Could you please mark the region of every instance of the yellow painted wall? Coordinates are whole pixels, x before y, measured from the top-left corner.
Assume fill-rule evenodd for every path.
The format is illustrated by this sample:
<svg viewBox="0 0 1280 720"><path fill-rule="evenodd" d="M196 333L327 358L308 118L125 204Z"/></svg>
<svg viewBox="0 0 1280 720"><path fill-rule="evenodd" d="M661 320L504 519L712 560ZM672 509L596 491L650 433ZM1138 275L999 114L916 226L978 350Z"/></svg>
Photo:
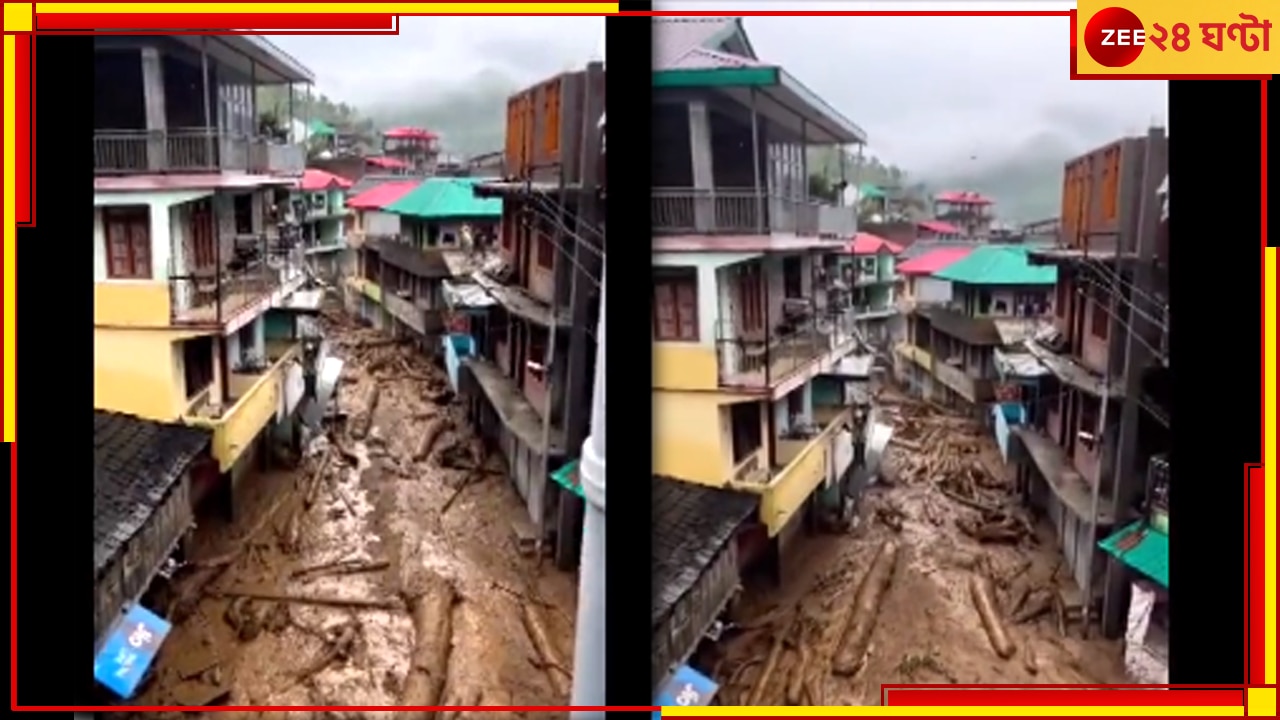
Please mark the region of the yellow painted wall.
<svg viewBox="0 0 1280 720"><path fill-rule="evenodd" d="M653 396L653 470L655 474L708 485L723 486L729 475L732 447L728 433L728 424L723 422L721 406L727 399L717 393L654 391Z"/></svg>
<svg viewBox="0 0 1280 720"><path fill-rule="evenodd" d="M100 326L165 328L171 324L169 284L163 282L129 281L95 282L94 291L94 324Z"/></svg>
<svg viewBox="0 0 1280 720"><path fill-rule="evenodd" d="M653 388L665 390L716 390L719 386L717 358L714 346L692 343L670 342L653 342Z"/></svg>
<svg viewBox="0 0 1280 720"><path fill-rule="evenodd" d="M176 419L185 409L186 400L183 396L181 355L176 352L174 342L185 337L183 333L160 330L137 330L94 329L94 408L128 413L155 420L168 421Z"/></svg>
<svg viewBox="0 0 1280 720"><path fill-rule="evenodd" d="M221 471L228 472L236 461L250 446L253 440L273 418L280 404L282 367L286 361L282 360L276 364L221 418L216 420L193 417L184 418L188 424L208 428L214 432L212 455L218 459Z"/></svg>
<svg viewBox="0 0 1280 720"><path fill-rule="evenodd" d="M825 478L828 443L827 434L818 437L788 465L770 485L761 498L760 519L767 526L770 537L775 536L788 522Z"/></svg>

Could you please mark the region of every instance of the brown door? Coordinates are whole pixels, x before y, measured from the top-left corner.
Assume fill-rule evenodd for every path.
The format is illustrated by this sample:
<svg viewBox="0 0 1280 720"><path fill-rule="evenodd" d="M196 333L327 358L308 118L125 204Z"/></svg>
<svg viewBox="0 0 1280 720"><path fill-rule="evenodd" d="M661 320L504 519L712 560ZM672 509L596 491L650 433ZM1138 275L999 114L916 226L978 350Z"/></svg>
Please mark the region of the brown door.
<svg viewBox="0 0 1280 720"><path fill-rule="evenodd" d="M216 254L213 211L211 199L206 198L195 202L189 217L188 233L192 240L191 244L193 251L192 268L199 270L209 269L215 267L216 261Z"/></svg>

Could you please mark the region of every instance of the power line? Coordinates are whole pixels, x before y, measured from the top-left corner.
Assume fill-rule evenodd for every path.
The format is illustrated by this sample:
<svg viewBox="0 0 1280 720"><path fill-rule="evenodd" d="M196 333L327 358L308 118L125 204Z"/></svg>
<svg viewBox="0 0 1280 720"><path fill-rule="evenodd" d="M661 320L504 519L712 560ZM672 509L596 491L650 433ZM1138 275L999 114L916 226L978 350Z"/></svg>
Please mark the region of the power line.
<svg viewBox="0 0 1280 720"><path fill-rule="evenodd" d="M572 235L588 249L603 259L606 255L603 247L587 241L565 226L559 219L559 213L564 209L562 205L555 204L538 194L533 194L535 201L543 205L542 210L549 215L551 220L564 232ZM586 223L581 223L581 227L593 233L604 242L604 232Z"/></svg>

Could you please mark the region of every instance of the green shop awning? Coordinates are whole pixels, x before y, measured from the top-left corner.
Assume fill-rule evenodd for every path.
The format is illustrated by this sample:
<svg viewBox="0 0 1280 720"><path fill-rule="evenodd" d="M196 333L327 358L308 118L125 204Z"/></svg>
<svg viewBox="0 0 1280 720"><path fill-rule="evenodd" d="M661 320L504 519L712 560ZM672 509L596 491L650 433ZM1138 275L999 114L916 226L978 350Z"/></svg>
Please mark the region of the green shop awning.
<svg viewBox="0 0 1280 720"><path fill-rule="evenodd" d="M581 498L585 498L578 474L579 460L573 460L552 473L551 478L558 484L567 490L575 494Z"/></svg>
<svg viewBox="0 0 1280 720"><path fill-rule="evenodd" d="M1098 543L1100 548L1121 562L1148 577L1164 588L1168 589L1168 536L1154 529L1144 520L1139 520Z"/></svg>

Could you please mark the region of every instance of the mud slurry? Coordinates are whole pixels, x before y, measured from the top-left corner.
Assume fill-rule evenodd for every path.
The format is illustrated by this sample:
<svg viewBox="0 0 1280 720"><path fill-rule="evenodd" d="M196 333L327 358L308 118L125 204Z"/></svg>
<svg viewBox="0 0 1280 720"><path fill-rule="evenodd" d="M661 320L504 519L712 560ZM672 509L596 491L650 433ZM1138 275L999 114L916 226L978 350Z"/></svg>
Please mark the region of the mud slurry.
<svg viewBox="0 0 1280 720"><path fill-rule="evenodd" d="M776 639L783 638L777 660L760 694L762 705L787 705L788 685L797 671L812 679L811 691L800 696L804 702L829 705L880 704L882 683L1124 683L1121 643L1101 639L1095 626L1086 640L1077 621L1061 632L1052 611L1018 624L1009 611L1024 588L1047 589L1069 582L1047 520L1034 525L1033 534L1016 543L980 543L956 527L977 512L940 493L935 476L898 479L892 486L875 485L865 493L853 528L797 539L789 550L781 588L751 581L733 616L745 629L701 653L700 660L722 684L721 704L743 704L752 693ZM859 671L851 677L836 676L828 667L853 606L858 587L883 542L894 541L902 548L891 585L880 603L870 644ZM1010 659L1000 659L992 649L968 590L969 579L978 573L996 578L1005 627L1018 648ZM994 442L982 440L973 456L988 468L1004 468ZM893 477L895 466L909 466L913 450L891 444L884 475ZM982 432L968 429L976 439Z"/></svg>
<svg viewBox="0 0 1280 720"><path fill-rule="evenodd" d="M526 512L497 455L482 453L472 469L454 469L439 460L444 447L478 447L458 407L450 405L442 374L408 346L387 343L386 336L330 315L327 328L332 351L346 362L338 391L338 408L352 418L364 413L371 383L380 387L367 433L358 439L341 429L311 442L296 471L260 474L237 486L235 523L203 522L192 548L194 561L236 556L230 566L214 571L200 568L175 582L175 595L191 599L158 658L155 677L134 702L141 705L394 705L399 704L416 639L406 602L432 583L451 583L458 597L451 614L447 677L440 701L448 704L555 705L567 703L550 673L571 669L576 578L518 553L511 528ZM563 668L549 668L527 635L521 616L528 605L534 606ZM412 458L430 418L445 415L453 421L427 459ZM223 597L227 590L324 599L328 604ZM299 571L341 563L379 565L376 571L334 574L322 569L298 576ZM341 605L342 600L389 602L391 609Z"/></svg>

